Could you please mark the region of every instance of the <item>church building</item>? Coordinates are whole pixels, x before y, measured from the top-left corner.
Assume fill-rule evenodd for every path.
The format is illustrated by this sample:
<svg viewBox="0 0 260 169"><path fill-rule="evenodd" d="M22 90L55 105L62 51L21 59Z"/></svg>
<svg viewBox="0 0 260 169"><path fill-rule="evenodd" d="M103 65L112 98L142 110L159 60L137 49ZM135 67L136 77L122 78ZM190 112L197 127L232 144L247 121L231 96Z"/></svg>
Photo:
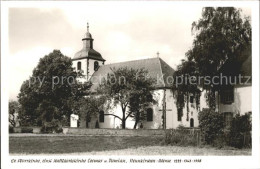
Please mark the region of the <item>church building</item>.
<svg viewBox="0 0 260 169"><path fill-rule="evenodd" d="M172 76L175 70L170 66L162 59L160 57L137 60L130 61L110 64L105 65L105 60L100 53L94 50L93 42L94 40L91 35L89 31L89 25L87 25L87 31L83 39L83 48L75 54L72 60L73 62L73 67L75 67L77 71L82 70L86 81L92 80L96 77L105 76L109 73L111 73L111 68L116 68L116 69L125 67L134 69L138 69L143 68L148 71L148 75L152 78L157 79L157 83L154 85L155 89L153 94L157 101L157 104L152 105L146 109L147 117L142 123L144 129L163 129L176 128L180 125L187 127L198 127L198 112L195 105L195 101L192 95L189 101L189 112L185 109L187 108L186 104L182 112L177 112L176 103L173 92L172 92L168 77ZM97 122L100 129L101 128L121 128L121 121L113 116L103 116L107 113L111 114L112 113L118 116L122 116L122 111L120 107L116 106L115 108L108 110L100 110L98 117L93 117L88 121L86 123L85 117L79 117L80 123L79 127L86 128L95 128ZM134 124L134 119L128 118L126 122L126 128L133 128ZM91 89L94 92L98 85L98 83L94 83Z"/></svg>

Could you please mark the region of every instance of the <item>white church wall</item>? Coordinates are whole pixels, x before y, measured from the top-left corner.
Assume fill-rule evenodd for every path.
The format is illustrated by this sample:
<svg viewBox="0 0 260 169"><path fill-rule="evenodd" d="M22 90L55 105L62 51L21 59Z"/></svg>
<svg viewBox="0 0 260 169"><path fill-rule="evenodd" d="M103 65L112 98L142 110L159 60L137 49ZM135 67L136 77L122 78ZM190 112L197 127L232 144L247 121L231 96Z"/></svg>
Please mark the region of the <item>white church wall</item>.
<svg viewBox="0 0 260 169"><path fill-rule="evenodd" d="M110 115L105 115L104 119L105 117L103 124L102 122L98 123L100 124L100 128L121 128L122 126L122 121L114 116ZM121 118L122 116L123 115L121 106L119 104L115 106L110 108L109 110L104 110L104 113L107 114L113 114ZM134 123L133 118L129 117L128 118L126 121L126 128L128 128L132 129L134 125ZM127 114L128 108L127 110L126 108L126 116Z"/></svg>
<svg viewBox="0 0 260 169"><path fill-rule="evenodd" d="M176 105L176 101L174 98L173 114L172 127L170 128L176 128L180 126L180 125L186 127L191 127L191 119L193 119L194 123L193 122L194 126L192 127L198 127L199 124L198 117L199 110L197 110L195 101L194 99L194 103L189 103L191 102L185 103L183 110L183 115L180 122L179 120L178 122L178 114ZM189 107L189 111L187 111L187 103Z"/></svg>
<svg viewBox="0 0 260 169"><path fill-rule="evenodd" d="M152 107L149 107L153 109L153 121L149 121L145 120L141 123L143 123L143 128L146 129L161 129L162 127L162 111L159 110L162 110L162 106L164 90L162 89L158 90L155 90L153 93L153 98L158 102L155 104L150 106ZM139 125L140 127L140 124Z"/></svg>
<svg viewBox="0 0 260 169"><path fill-rule="evenodd" d="M86 75L87 69L87 59L80 59L82 60L77 60L73 61L73 67L74 67L76 71L78 71L77 66L78 62L81 62L81 70L83 71L83 75L86 76L84 78L78 78L77 80L81 81L79 82L83 82L87 81L87 76Z"/></svg>
<svg viewBox="0 0 260 169"><path fill-rule="evenodd" d="M162 106L163 90L161 89L162 90L158 90L154 91L153 95L156 100L157 100L157 104L151 106L151 107L153 110L153 121L149 122L146 120L142 121L143 127L145 129L158 129L162 128L162 111L158 111L161 110L162 110ZM115 116L105 116L105 118L104 123L100 123L100 128L121 128L122 126L122 122L120 119L116 118L113 117ZM120 105L116 105L116 106L112 108L109 110L105 111L105 113L114 114L120 117L122 117L122 109ZM128 117L128 118L126 121L126 128L131 129L133 129L135 122L134 118ZM141 122L140 122L137 127L138 129L139 127ZM126 110L127 113L128 109L128 107ZM171 103L167 104L170 105L170 104Z"/></svg>
<svg viewBox="0 0 260 169"><path fill-rule="evenodd" d="M77 66L78 62L81 62L81 69L83 72L84 77L85 75L85 79L78 79L82 82L90 79L94 72L95 72L94 67L94 62L97 60L89 59L89 77L87 80L87 71L88 71L87 69L88 59L85 58L83 59L73 61L73 66L77 72ZM96 61L100 64L98 65L101 66L103 65L103 61Z"/></svg>
<svg viewBox="0 0 260 169"><path fill-rule="evenodd" d="M115 117L113 116L106 116L105 114L104 118L104 122L99 122L99 127L102 128L114 128L115 121ZM105 111L104 113L106 113Z"/></svg>
<svg viewBox="0 0 260 169"><path fill-rule="evenodd" d="M103 61L98 61L97 60L89 59L89 80L95 71L94 68L94 62L96 61L99 63L99 66L102 66L103 65Z"/></svg>
<svg viewBox="0 0 260 169"><path fill-rule="evenodd" d="M206 100L206 90L204 90L201 92L200 103L200 109L202 110L204 108L208 108L208 106Z"/></svg>
<svg viewBox="0 0 260 169"><path fill-rule="evenodd" d="M169 89L167 89L166 92L166 128L168 129L172 128L176 128L177 124L177 111L175 99L173 95L173 92Z"/></svg>
<svg viewBox="0 0 260 169"><path fill-rule="evenodd" d="M116 124L117 126L119 122L117 121L120 119L113 117L115 116L109 115L105 115L104 123L100 123L100 128L116 128ZM120 114L120 109L119 105L116 106L108 110L104 110L104 113L107 114L113 114L118 116L121 117Z"/></svg>

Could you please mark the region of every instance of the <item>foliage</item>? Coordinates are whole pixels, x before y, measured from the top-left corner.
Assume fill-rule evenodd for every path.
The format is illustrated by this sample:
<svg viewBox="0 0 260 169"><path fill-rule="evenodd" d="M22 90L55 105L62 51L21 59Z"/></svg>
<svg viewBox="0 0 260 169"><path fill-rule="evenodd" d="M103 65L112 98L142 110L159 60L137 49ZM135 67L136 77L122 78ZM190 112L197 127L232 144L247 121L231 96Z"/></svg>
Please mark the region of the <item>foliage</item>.
<svg viewBox="0 0 260 169"><path fill-rule="evenodd" d="M194 96L196 105L196 108L199 109L200 101L200 91L197 86L197 82L195 78L194 81L191 81L187 80L187 82L184 82L185 78L187 79L193 77L197 77L198 75L198 73L195 62L194 61L190 61L182 60L182 62L181 64L177 66L177 70L175 71L173 75L174 79L176 79L173 84L173 87L174 95L176 99L177 111L179 111L179 109L183 109L186 102L187 110L187 114L189 111L189 100L190 96Z"/></svg>
<svg viewBox="0 0 260 169"><path fill-rule="evenodd" d="M147 79L146 75L148 72L144 70L142 70L139 72L139 76L134 85L136 85L136 87L132 89L129 101L129 106L128 104L129 109L128 114L130 114L130 116L134 118L135 122L134 127L135 130L137 125L140 121L141 121L145 120L147 116L147 108L152 104L156 104L157 102L157 100L155 100L152 93L154 88L153 89L153 85L154 79L151 78Z"/></svg>
<svg viewBox="0 0 260 169"><path fill-rule="evenodd" d="M125 128L125 124L128 117L131 116L136 117L137 123L140 119L140 114L144 111L140 111L150 103L152 102L151 95L153 81L154 80L147 76L147 71L143 69L137 70L139 69L129 69L126 67L117 69L112 68L112 73L108 73L107 79L103 81L98 90L98 94L99 93L107 98L108 104L116 105L120 105L122 110L122 117L117 116L113 114L104 114L106 115L110 115L114 116L122 121L122 128ZM126 112L127 107L129 107L130 112Z"/></svg>
<svg viewBox="0 0 260 169"><path fill-rule="evenodd" d="M224 121L223 114L221 114L212 110L208 109L203 109L203 111L199 112L199 120L200 124L199 126L201 129L206 144L210 144L219 148L225 147L227 146L231 146L236 148L251 147L251 134L252 126L250 116L250 114L241 115L237 114L232 120L231 126L229 128L228 126L224 127Z"/></svg>
<svg viewBox="0 0 260 169"><path fill-rule="evenodd" d="M108 105L107 107L106 104L107 98L103 95L88 95L88 96L81 98L79 102L79 109L78 113L80 117L81 118L86 120L87 122L93 116L98 116L100 111L106 109L108 109Z"/></svg>
<svg viewBox="0 0 260 169"><path fill-rule="evenodd" d="M231 7L204 7L202 13L202 17L196 22L192 22L192 32L195 36L192 48L186 52L186 59L178 66L177 71L174 76L198 75L202 77L207 77L211 80L214 76L218 76L220 67L227 61L234 63L243 62L248 56L248 51L251 51L251 32L250 17L241 18L241 10ZM195 84L199 84L202 88L207 90L207 102L210 108L215 109L215 98L216 100L215 91L219 91L219 85L210 83L206 79L201 81L197 78L194 82ZM192 84L178 86L177 91L177 98L178 94L186 96L183 98L187 98L193 86ZM184 103L188 101L181 98L176 100L179 107L183 107ZM239 72L234 72L235 77Z"/></svg>
<svg viewBox="0 0 260 169"><path fill-rule="evenodd" d="M62 117L69 117L73 112L77 110L77 106L74 106L80 98L85 94L84 91L90 87L90 83L82 84L76 80L77 77L81 77L81 73L74 70L72 66L72 62L70 58L65 56L58 50L55 50L51 53L41 58L38 64L34 69L31 77L22 84L18 97L21 107L21 111L19 115L21 118L22 125L31 125L40 126L44 125L44 123L53 121L54 120L62 120Z"/></svg>
<svg viewBox="0 0 260 169"><path fill-rule="evenodd" d="M212 144L214 140L222 135L223 135L224 123L223 115L211 109L204 109L200 112L199 113L198 117L199 121L199 126L201 129L203 138L207 144Z"/></svg>
<svg viewBox="0 0 260 169"><path fill-rule="evenodd" d="M16 118L18 114L19 104L17 101L9 101L9 123L12 127L16 127L17 119L18 118Z"/></svg>
<svg viewBox="0 0 260 169"><path fill-rule="evenodd" d="M21 129L21 133L33 133L33 128L29 127L22 127Z"/></svg>
<svg viewBox="0 0 260 169"><path fill-rule="evenodd" d="M63 131L60 121L56 119L51 120L53 121L48 122L44 122L43 126L41 128L41 132L44 133L61 133Z"/></svg>
<svg viewBox="0 0 260 169"><path fill-rule="evenodd" d="M251 147L251 136L252 126L249 113L244 115L237 115L233 118L229 134L230 139L229 140L229 145L238 148L247 147Z"/></svg>
<svg viewBox="0 0 260 169"><path fill-rule="evenodd" d="M9 133L14 133L14 127L10 126L9 127Z"/></svg>
<svg viewBox="0 0 260 169"><path fill-rule="evenodd" d="M243 60L241 53L251 47L251 31L250 18L248 17L241 19L241 10L231 7L221 7L215 8L211 7L203 8L202 14L202 18L197 22L193 22L192 29L196 35L193 44L193 48L186 53L187 59L195 61L201 76L207 76L212 77L217 75L219 69L227 60L231 61ZM209 103L210 107L215 108L215 86L211 86L212 84L203 83L203 88L210 90L209 95ZM213 101L210 101L212 97Z"/></svg>

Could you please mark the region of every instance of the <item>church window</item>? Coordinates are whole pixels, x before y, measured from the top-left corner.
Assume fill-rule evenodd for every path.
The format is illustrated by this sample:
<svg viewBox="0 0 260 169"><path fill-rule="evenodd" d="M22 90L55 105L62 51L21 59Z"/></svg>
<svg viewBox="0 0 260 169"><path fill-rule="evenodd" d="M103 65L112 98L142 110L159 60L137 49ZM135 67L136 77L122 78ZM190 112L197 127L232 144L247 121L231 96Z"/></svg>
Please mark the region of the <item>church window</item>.
<svg viewBox="0 0 260 169"><path fill-rule="evenodd" d="M78 62L77 65L77 70L81 70L81 62Z"/></svg>
<svg viewBox="0 0 260 169"><path fill-rule="evenodd" d="M152 108L148 108L147 111L147 121L153 121L153 109Z"/></svg>
<svg viewBox="0 0 260 169"><path fill-rule="evenodd" d="M194 103L194 96L190 96L190 103Z"/></svg>
<svg viewBox="0 0 260 169"><path fill-rule="evenodd" d="M224 122L225 127L230 127L232 122L233 115L232 112L224 112L224 120L225 124Z"/></svg>
<svg viewBox="0 0 260 169"><path fill-rule="evenodd" d="M234 102L234 88L232 87L227 87L229 88L222 89L221 93L220 94L221 99L221 103L226 104L230 104Z"/></svg>
<svg viewBox="0 0 260 169"><path fill-rule="evenodd" d="M190 127L194 127L194 119L192 117L190 120Z"/></svg>
<svg viewBox="0 0 260 169"><path fill-rule="evenodd" d="M99 65L98 61L95 61L94 64L94 71L97 71L99 67Z"/></svg>
<svg viewBox="0 0 260 169"><path fill-rule="evenodd" d="M182 108L178 108L178 121L182 121L182 118L183 112Z"/></svg>
<svg viewBox="0 0 260 169"><path fill-rule="evenodd" d="M104 111L101 110L99 113L99 122L104 122Z"/></svg>

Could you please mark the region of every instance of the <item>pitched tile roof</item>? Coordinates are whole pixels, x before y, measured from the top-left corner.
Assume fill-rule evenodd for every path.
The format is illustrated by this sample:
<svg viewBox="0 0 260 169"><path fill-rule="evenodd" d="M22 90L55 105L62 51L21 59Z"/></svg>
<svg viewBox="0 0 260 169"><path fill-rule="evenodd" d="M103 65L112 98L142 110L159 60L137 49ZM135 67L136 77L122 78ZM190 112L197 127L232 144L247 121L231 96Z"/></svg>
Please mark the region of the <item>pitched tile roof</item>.
<svg viewBox="0 0 260 169"><path fill-rule="evenodd" d="M95 59L96 60L105 61L105 59L103 59L101 54L93 49L89 48L83 48L83 49L77 52L74 56L72 60L77 60L85 58Z"/></svg>
<svg viewBox="0 0 260 169"><path fill-rule="evenodd" d="M165 62L160 58L150 58L148 59L136 60L132 61L122 62L104 65L99 68L92 76L90 80L92 81L93 85L91 89L93 92L97 88L100 82L100 77L106 77L107 74L112 72L111 68L115 68L116 69L125 67L135 69L139 69L143 68L148 71L148 76L152 78L156 79L156 84L154 84L155 89L156 88L167 88L171 87L171 80L170 82L169 78L167 82L167 77L172 76L175 70L171 67Z"/></svg>

